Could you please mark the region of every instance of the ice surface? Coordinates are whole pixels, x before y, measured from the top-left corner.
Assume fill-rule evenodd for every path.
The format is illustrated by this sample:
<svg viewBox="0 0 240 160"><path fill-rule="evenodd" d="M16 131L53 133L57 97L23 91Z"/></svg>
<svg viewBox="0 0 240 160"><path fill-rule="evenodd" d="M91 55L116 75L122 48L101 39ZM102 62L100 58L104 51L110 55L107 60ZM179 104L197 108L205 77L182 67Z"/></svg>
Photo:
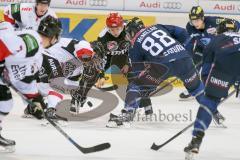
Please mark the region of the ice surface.
<svg viewBox="0 0 240 160"><path fill-rule="evenodd" d="M4 127L3 134L5 137L13 139L17 141L16 152L11 154L0 154L0 160L158 160L184 160L184 155L183 148L187 145L191 138L191 130L189 130L157 152L150 149L153 141L160 144L175 134L191 122L190 116L187 122L180 122L176 121L172 122L166 121L145 121L135 122L130 129L112 129L104 128L108 119L108 114L102 117L97 119L85 122L71 122L68 126L63 128L75 140L82 146L91 146L105 142L110 142L112 146L109 150L101 152L85 155L80 152L59 133L52 126L44 127L40 125L41 121L30 119L26 119L20 118L23 112L24 106L20 98L14 95L14 108L10 115L5 119L3 127ZM218 128L213 125L211 125L203 142L198 160L240 160L240 105L240 101L233 96L223 104L219 109L227 119L225 123L228 128L224 129ZM160 97L153 98L154 111L158 113L160 108L161 113L189 115L191 110L192 119L194 119L198 106L195 101L185 102L178 101L178 96L182 89L175 89L170 93ZM118 107L114 112L117 113L123 105L122 100ZM95 103L93 99L91 99L94 105L99 101Z"/></svg>

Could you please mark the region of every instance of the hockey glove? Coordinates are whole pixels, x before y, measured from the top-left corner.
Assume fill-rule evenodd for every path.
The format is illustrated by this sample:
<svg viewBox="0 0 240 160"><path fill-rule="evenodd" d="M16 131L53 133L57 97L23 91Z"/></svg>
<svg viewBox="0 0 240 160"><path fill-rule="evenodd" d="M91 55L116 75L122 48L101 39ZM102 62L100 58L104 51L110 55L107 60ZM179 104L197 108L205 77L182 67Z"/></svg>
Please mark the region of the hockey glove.
<svg viewBox="0 0 240 160"><path fill-rule="evenodd" d="M92 43L91 41L91 46L96 54L102 58L105 56L106 51L103 44L99 41L93 41Z"/></svg>
<svg viewBox="0 0 240 160"><path fill-rule="evenodd" d="M101 88L104 84L105 82L105 78L99 78L95 84L95 85L97 88Z"/></svg>
<svg viewBox="0 0 240 160"><path fill-rule="evenodd" d="M51 119L57 119L56 114L56 109L54 108L47 108L44 113L45 113L45 116Z"/></svg>
<svg viewBox="0 0 240 160"><path fill-rule="evenodd" d="M77 91L76 91L71 94L72 98L71 103L71 108L70 110L78 113L80 107L84 107L82 106L84 105L86 101L86 97L83 97L81 94L81 92L80 94L78 89Z"/></svg>
<svg viewBox="0 0 240 160"><path fill-rule="evenodd" d="M36 118L38 119L42 119L43 117L43 111L46 107L45 103L43 101L43 97L39 95L39 96L36 97L32 99L32 104L28 105L27 107L28 113L32 115Z"/></svg>

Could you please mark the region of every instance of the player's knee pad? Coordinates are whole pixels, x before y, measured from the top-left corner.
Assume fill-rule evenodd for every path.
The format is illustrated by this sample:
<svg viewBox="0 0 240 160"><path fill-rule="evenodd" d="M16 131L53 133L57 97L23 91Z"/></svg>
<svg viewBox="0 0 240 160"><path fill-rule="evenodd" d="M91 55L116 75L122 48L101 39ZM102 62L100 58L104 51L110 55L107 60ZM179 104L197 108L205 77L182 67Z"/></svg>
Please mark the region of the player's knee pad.
<svg viewBox="0 0 240 160"><path fill-rule="evenodd" d="M212 97L220 98L227 97L228 95L228 91L232 83L233 79L233 77L218 70L213 68L208 77L207 82L206 80L205 94Z"/></svg>

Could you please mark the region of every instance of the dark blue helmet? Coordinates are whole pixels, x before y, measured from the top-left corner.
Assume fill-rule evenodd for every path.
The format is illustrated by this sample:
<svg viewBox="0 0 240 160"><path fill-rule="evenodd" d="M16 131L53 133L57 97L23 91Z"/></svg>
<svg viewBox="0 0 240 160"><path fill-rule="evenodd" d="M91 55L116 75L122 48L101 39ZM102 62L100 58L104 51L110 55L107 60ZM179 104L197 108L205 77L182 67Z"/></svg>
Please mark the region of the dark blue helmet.
<svg viewBox="0 0 240 160"><path fill-rule="evenodd" d="M204 17L204 12L202 8L203 7L197 6L193 6L189 14L189 18L190 20L203 19Z"/></svg>
<svg viewBox="0 0 240 160"><path fill-rule="evenodd" d="M228 31L237 32L239 28L238 27L235 20L229 19L224 19L217 27L217 34L220 34Z"/></svg>
<svg viewBox="0 0 240 160"><path fill-rule="evenodd" d="M36 4L37 3L47 4L50 5L51 1L52 0L36 0Z"/></svg>
<svg viewBox="0 0 240 160"><path fill-rule="evenodd" d="M129 21L125 27L126 34L131 40L141 29L145 28L145 26L143 22L140 18L136 17L135 17Z"/></svg>

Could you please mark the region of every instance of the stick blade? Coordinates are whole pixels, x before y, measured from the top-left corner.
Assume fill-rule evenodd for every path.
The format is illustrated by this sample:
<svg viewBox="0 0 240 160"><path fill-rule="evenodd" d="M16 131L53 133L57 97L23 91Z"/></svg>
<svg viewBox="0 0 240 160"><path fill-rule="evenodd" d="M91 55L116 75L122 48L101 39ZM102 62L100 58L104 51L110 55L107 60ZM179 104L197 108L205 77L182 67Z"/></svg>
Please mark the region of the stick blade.
<svg viewBox="0 0 240 160"><path fill-rule="evenodd" d="M153 143L151 147L151 149L156 151L159 150L160 147L154 143Z"/></svg>
<svg viewBox="0 0 240 160"><path fill-rule="evenodd" d="M100 88L98 88L102 91L110 91L117 90L118 89L118 85L114 84L114 85L108 87Z"/></svg>
<svg viewBox="0 0 240 160"><path fill-rule="evenodd" d="M111 144L109 143L102 143L104 144L100 144L93 147L87 148L81 148L81 151L85 154L96 152L102 151L110 148L111 146Z"/></svg>

